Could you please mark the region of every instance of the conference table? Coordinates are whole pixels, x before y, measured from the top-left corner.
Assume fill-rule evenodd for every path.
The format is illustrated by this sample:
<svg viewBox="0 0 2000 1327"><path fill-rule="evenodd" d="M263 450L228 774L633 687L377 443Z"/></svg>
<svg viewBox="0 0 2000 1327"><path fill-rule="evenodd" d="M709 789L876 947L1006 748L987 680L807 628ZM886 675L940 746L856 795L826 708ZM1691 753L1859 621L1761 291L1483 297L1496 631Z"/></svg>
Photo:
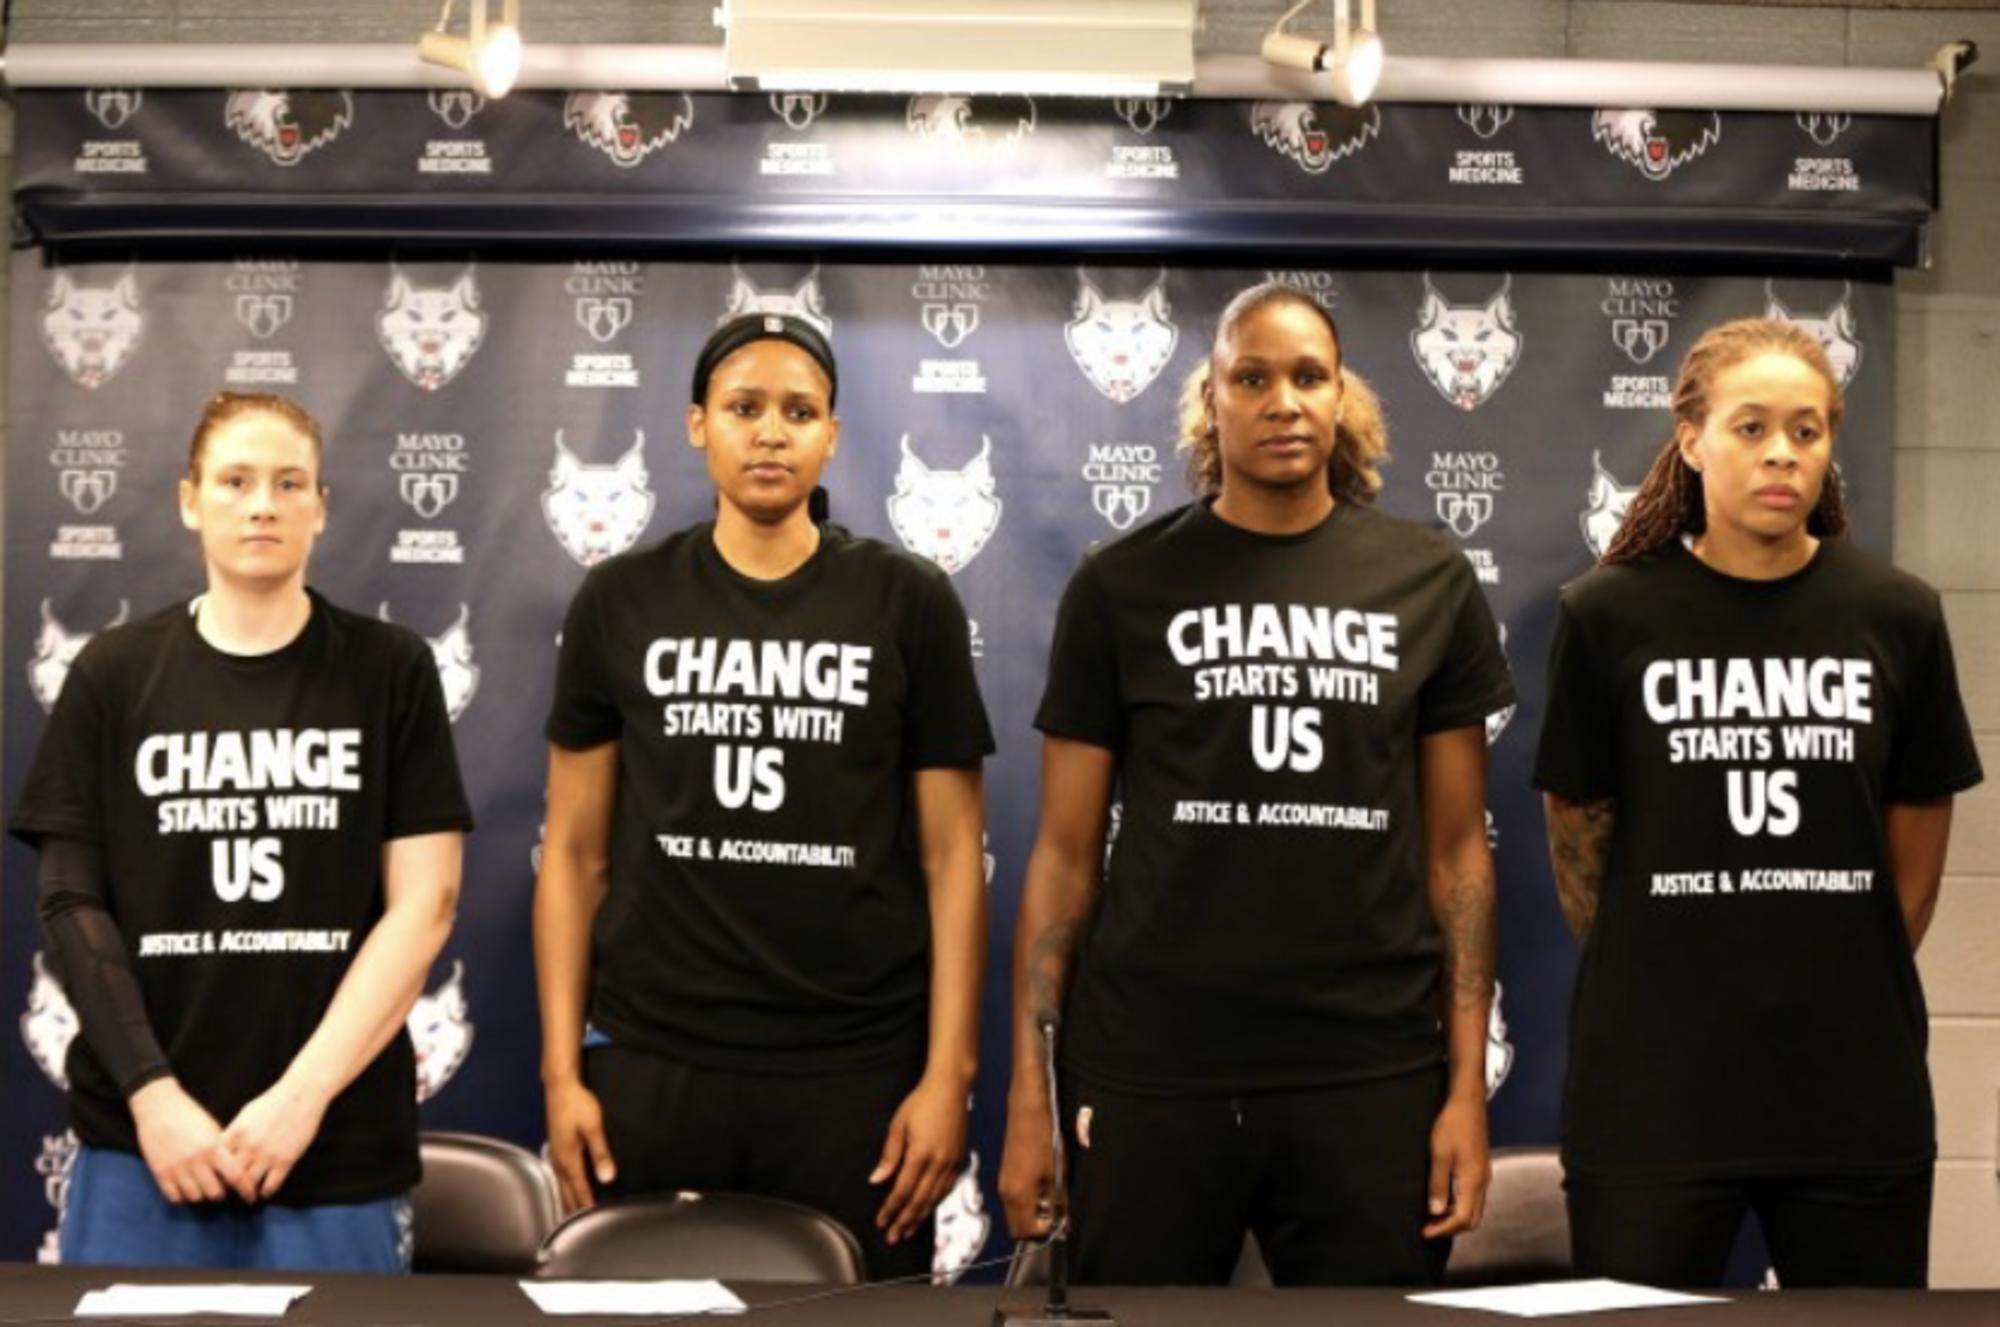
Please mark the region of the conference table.
<svg viewBox="0 0 2000 1327"><path fill-rule="evenodd" d="M65 1321L82 1293L114 1283L283 1282L315 1286L281 1319L286 1327L530 1327L542 1318L512 1278L484 1276L285 1275L51 1267L0 1263L0 1327ZM1093 1289L1074 1293L1072 1300L1110 1309L1122 1327L1475 1327L1519 1320L1490 1314L1412 1304L1396 1289ZM2000 1291L1746 1291L1729 1293L1729 1302L1557 1320L1608 1327L2000 1327ZM776 1327L987 1327L995 1305L1036 1306L1041 1292L980 1285L937 1290L926 1286L867 1287L805 1299L812 1291L798 1286L730 1283L751 1312L723 1320ZM547 1318L552 1327L658 1327L666 1318ZM172 1321L243 1326L251 1319L193 1316Z"/></svg>

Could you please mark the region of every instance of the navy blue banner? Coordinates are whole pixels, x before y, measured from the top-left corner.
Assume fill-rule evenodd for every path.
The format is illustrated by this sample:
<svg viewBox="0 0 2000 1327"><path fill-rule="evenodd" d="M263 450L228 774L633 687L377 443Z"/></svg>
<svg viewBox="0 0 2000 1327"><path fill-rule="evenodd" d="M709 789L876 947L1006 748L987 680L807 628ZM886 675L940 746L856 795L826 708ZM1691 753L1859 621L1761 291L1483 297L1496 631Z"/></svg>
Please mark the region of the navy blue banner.
<svg viewBox="0 0 2000 1327"><path fill-rule="evenodd" d="M1166 251L1228 263L1248 254L1311 253L1318 263L1720 268L1743 273L1916 264L1935 197L1935 121L1904 117L1393 104L1353 109L1326 102L525 92L491 104L468 92L91 90L18 94L17 191L27 238L47 243L227 240L243 244L509 244L942 251Z"/></svg>

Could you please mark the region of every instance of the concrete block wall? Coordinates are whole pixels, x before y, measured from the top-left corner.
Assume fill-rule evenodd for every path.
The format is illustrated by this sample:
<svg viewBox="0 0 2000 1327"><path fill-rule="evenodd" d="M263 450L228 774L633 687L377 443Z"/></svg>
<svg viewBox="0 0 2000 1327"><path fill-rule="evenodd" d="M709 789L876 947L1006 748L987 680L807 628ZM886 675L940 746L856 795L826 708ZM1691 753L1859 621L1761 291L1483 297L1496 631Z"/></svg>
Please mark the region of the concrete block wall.
<svg viewBox="0 0 2000 1327"><path fill-rule="evenodd" d="M1940 1145L1932 1276L1939 1287L2000 1286L2000 913L2000 541L1989 533L2000 502L2000 262L2000 5L1950 0L1841 5L1611 0L1383 0L1382 27L1391 50L1405 54L1654 59L1844 65L1914 65L1947 40L1970 37L1987 52L1987 68L1964 80L1944 123L1943 210L1937 220L1933 266L1898 283L1899 369L1896 561L1944 591L1961 675L1992 782L1960 800L1943 896L1921 963L1931 1005ZM411 41L435 9L403 0L353 0L301 9L289 0L16 0L13 39L20 42ZM570 42L697 42L717 40L709 0L524 0L527 38L553 33ZM1203 0L1204 49L1249 51L1286 4L1281 0ZM0 190L11 182L12 116L0 109Z"/></svg>

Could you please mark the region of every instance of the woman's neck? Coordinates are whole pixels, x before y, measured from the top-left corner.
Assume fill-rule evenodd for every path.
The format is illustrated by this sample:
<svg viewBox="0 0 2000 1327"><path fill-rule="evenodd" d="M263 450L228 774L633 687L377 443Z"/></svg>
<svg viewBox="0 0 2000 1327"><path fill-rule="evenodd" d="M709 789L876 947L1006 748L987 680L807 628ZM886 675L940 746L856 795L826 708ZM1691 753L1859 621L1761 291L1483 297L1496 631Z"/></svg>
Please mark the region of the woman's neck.
<svg viewBox="0 0 2000 1327"><path fill-rule="evenodd" d="M1777 580L1801 570L1813 559L1820 541L1802 526L1779 538L1767 538L1712 520L1702 533L1694 535L1689 542L1690 551L1707 566L1726 575L1747 580Z"/></svg>
<svg viewBox="0 0 2000 1327"><path fill-rule="evenodd" d="M1225 483L1211 507L1215 515L1229 524L1261 534L1296 534L1315 528L1331 514L1336 502L1321 476L1314 482L1278 488L1248 483Z"/></svg>
<svg viewBox="0 0 2000 1327"><path fill-rule="evenodd" d="M304 629L311 616L312 605L301 576L270 586L243 586L212 576L209 589L200 599L195 616L197 629L208 643L226 654L250 656L272 653L293 642Z"/></svg>
<svg viewBox="0 0 2000 1327"><path fill-rule="evenodd" d="M714 541L718 552L731 568L750 579L780 581L806 563L818 549L821 537L819 527L812 521L807 506L800 506L776 522L758 522L725 502L719 508L714 525Z"/></svg>

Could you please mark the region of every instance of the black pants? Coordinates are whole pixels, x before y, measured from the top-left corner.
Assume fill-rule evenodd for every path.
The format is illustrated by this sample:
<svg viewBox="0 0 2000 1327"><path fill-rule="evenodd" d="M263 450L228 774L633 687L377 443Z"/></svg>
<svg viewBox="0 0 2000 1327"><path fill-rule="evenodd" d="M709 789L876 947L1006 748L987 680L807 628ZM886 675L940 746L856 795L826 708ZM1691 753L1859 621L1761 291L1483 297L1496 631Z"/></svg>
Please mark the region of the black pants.
<svg viewBox="0 0 2000 1327"><path fill-rule="evenodd" d="M1609 1185L1572 1177L1566 1184L1576 1274L1585 1277L1604 1276L1656 1285L1711 1289L1723 1283L1727 1261L1746 1214L1756 1214L1781 1285L1788 1288L1843 1286L1891 1288L1924 1287L1927 1281L1933 1171L1887 1177L1828 1177Z"/></svg>
<svg viewBox="0 0 2000 1327"><path fill-rule="evenodd" d="M1254 1233L1276 1285L1436 1284L1441 1278L1451 1241L1424 1239L1432 1125L1444 1098L1446 1075L1441 1068L1330 1089L1263 1093L1239 1097L1162 1098L1124 1094L1073 1079L1063 1108L1070 1141L1074 1271L1079 1283L1131 1285L1225 1284L1236 1265L1246 1229Z"/></svg>
<svg viewBox="0 0 2000 1327"><path fill-rule="evenodd" d="M646 1051L610 1044L585 1051L584 1080L603 1107L606 1136L617 1166L617 1181L602 1188L605 1197L631 1197L689 1189L753 1194L798 1202L846 1224L861 1245L870 1279L920 1275L932 1268L934 1225L929 1218L896 1246L889 1246L874 1221L894 1181L870 1186L868 1177L880 1158L892 1116L920 1077L920 1068L815 1076L748 1075L699 1069Z"/></svg>

